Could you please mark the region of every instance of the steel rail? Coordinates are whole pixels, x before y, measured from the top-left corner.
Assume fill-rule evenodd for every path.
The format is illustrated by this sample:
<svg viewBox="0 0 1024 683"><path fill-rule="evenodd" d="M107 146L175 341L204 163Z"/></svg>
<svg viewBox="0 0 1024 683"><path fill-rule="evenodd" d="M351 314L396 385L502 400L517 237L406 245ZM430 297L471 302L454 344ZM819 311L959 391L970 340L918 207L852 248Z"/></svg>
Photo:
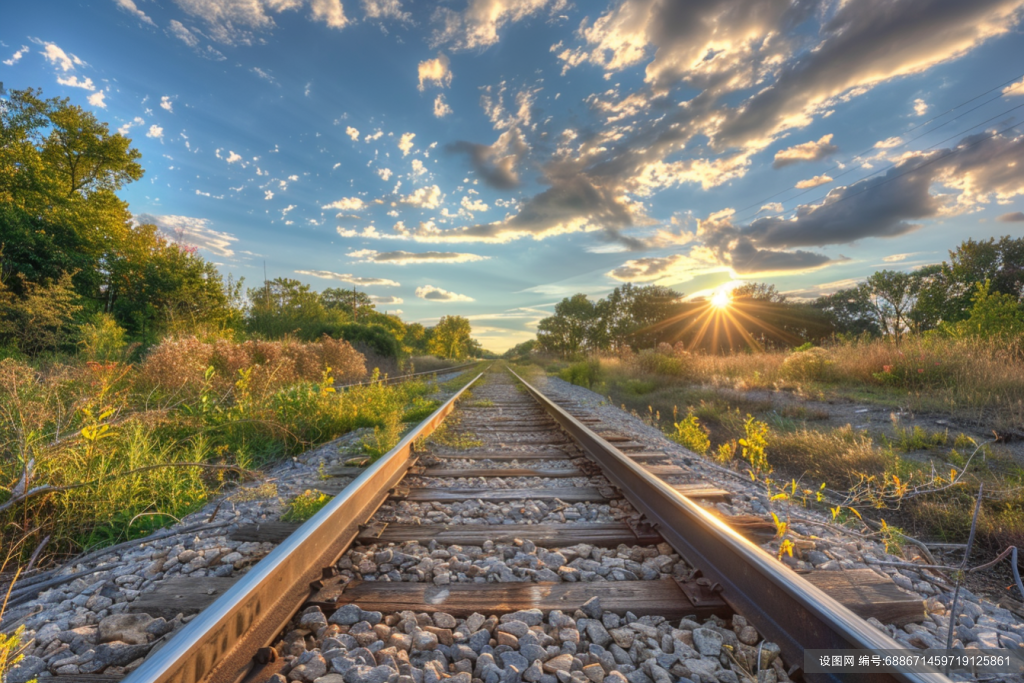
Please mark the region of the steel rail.
<svg viewBox="0 0 1024 683"><path fill-rule="evenodd" d="M395 447L369 467L329 503L262 560L210 606L202 611L164 646L124 679L126 683L234 683L249 671L256 650L272 642L310 594L310 583L321 578L321 569L333 565L359 533L361 525L369 519L386 499L390 490L405 474L411 463L412 445L416 440L433 432L453 409L458 398L482 376L481 372L399 442Z"/></svg>
<svg viewBox="0 0 1024 683"><path fill-rule="evenodd" d="M747 618L766 639L777 642L788 661L803 666L805 649L906 649L902 645L879 631L847 608L667 484L649 473L600 436L552 401L509 368L510 372L561 426L602 468L605 474L635 508L643 513L667 542L706 577L722 586L722 596L737 613ZM805 680L836 682L854 680L876 683L899 681L918 683L950 683L950 679L939 673L819 674L804 673Z"/></svg>
<svg viewBox="0 0 1024 683"><path fill-rule="evenodd" d="M380 379L335 386L338 390L371 385L380 383L386 385L403 381L413 378L429 375L447 374L459 370L471 367L487 361L485 360L479 360L473 362L451 367L402 375L391 377L386 376Z"/></svg>

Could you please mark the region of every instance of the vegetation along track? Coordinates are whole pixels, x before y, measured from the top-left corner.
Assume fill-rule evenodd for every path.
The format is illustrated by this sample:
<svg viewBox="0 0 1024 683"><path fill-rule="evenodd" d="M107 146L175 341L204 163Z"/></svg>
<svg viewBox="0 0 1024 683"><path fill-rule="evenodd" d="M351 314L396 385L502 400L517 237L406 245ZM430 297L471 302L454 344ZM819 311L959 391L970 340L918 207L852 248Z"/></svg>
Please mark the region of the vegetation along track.
<svg viewBox="0 0 1024 683"><path fill-rule="evenodd" d="M182 683L284 680L314 683L432 683L451 676L453 683L527 681L531 683L671 683L682 677L697 681L777 681L796 676L806 648L901 648L820 587L819 576L794 573L697 502L727 495L674 465L665 465L625 435L606 432L598 419L571 403L559 405L510 372L494 366L467 385L292 534L127 678L130 683ZM850 591L829 584L828 591L862 613L876 609L881 620L909 622L924 617L920 600L886 600L886 586ZM948 680L939 674L860 674L862 680ZM842 676L807 673L805 680L837 680ZM850 572L819 572L835 578Z"/></svg>

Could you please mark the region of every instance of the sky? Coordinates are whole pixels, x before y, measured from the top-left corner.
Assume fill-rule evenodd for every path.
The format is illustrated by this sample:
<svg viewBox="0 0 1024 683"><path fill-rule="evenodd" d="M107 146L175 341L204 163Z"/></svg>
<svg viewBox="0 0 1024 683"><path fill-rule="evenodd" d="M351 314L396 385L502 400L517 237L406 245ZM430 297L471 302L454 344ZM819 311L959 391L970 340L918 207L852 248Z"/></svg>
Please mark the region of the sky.
<svg viewBox="0 0 1024 683"><path fill-rule="evenodd" d="M667 285L690 297L745 281L770 282L793 297L813 297L854 283L879 269L904 270L942 261L960 241L1024 233L1024 0L618 0L610 3L576 0L111 0L6 3L0 28L0 79L7 90L34 87L83 107L129 138L143 154L144 178L121 191L139 222L150 222L254 287L267 276L295 278L315 288L355 287L371 294L379 309L430 325L443 315L465 315L483 346L499 352L531 337L559 299L580 292L597 299L623 283Z"/></svg>

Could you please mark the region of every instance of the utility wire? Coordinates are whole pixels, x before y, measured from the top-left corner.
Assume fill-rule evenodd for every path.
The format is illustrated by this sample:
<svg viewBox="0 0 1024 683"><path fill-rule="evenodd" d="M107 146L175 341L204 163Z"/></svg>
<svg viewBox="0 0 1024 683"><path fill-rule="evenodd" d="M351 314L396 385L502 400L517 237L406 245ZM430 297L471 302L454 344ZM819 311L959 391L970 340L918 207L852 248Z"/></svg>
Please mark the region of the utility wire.
<svg viewBox="0 0 1024 683"><path fill-rule="evenodd" d="M904 134L910 133L978 99L1019 79L1024 77L1024 73L1022 73L954 106L907 130ZM739 215L752 208L757 207L793 189L793 187L788 187L764 199L749 205L737 211ZM866 149L853 157L846 163L851 164L876 148L873 146ZM930 131L905 142L898 146L907 144L942 127L938 126ZM995 97L959 116L965 115L999 98ZM838 163L823 173L828 173L839 168ZM848 171L834 177L840 177ZM957 120L954 118L945 123Z"/></svg>
<svg viewBox="0 0 1024 683"><path fill-rule="evenodd" d="M952 135L926 148L921 151L928 151L955 138L961 137L969 131L992 121L1003 117L1011 112L1024 107L1024 103L1006 110L982 122L975 124ZM856 180L851 185L856 184L882 172L887 171L897 166L899 162L894 162ZM1021 123L1018 123L997 133L969 145L968 148L979 142L1021 125ZM816 187L804 190L786 200L791 201L816 189ZM936 160L944 157L956 150L955 148L946 154L936 158ZM935 160L930 161L914 168L920 168L930 163ZM855 196L862 192L858 192L853 195L847 195L842 198L844 199L850 196ZM781 215L785 212L778 212L769 217ZM894 177L899 177L905 174L900 174ZM857 167L851 167L852 170ZM879 185L875 185L871 187L876 187Z"/></svg>

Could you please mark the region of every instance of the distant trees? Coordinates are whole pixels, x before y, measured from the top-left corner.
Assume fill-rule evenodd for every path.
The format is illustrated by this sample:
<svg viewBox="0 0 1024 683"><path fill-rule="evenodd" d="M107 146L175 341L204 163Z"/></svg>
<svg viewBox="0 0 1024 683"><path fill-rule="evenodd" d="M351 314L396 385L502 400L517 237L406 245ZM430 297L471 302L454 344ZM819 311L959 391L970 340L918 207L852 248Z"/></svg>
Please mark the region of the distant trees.
<svg viewBox="0 0 1024 683"><path fill-rule="evenodd" d="M433 330L428 348L431 354L447 359L460 360L467 358L477 349L470 335L471 331L470 320L460 316L443 316Z"/></svg>

